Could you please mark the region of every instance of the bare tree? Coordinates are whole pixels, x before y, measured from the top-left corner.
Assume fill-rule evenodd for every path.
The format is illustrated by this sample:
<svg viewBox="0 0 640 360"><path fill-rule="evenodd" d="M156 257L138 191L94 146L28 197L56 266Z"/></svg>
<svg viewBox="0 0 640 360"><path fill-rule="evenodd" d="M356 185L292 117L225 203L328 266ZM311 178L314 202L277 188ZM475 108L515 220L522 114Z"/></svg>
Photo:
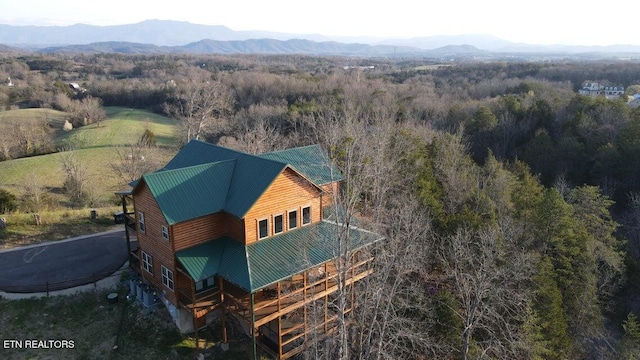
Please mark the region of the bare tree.
<svg viewBox="0 0 640 360"><path fill-rule="evenodd" d="M53 138L53 132L49 125L49 120L48 115L45 111L42 116L26 118L25 119L8 117L0 124L0 151L2 151L1 157L5 159L16 157L35 155L45 153L52 150Z"/></svg>
<svg viewBox="0 0 640 360"><path fill-rule="evenodd" d="M106 113L102 105L102 100L99 98L89 96L85 97L80 100L74 100L69 98L64 94L60 93L55 96L54 101L57 107L71 114L71 121L74 126L81 126L96 122L99 127L102 120L106 119Z"/></svg>
<svg viewBox="0 0 640 360"><path fill-rule="evenodd" d="M283 149L287 147L288 141L285 134L286 130L284 124L287 112L286 102L274 105L268 105L264 104L252 105L247 109L242 109L234 116L232 124L229 124L229 134L237 140L237 144L231 146L245 152L254 154ZM221 142L225 142L231 143L227 137Z"/></svg>
<svg viewBox="0 0 640 360"><path fill-rule="evenodd" d="M82 119L83 124L96 123L99 128L101 123L106 117L106 113L102 105L102 99L89 96L84 98L77 103L76 108L74 112L77 118Z"/></svg>
<svg viewBox="0 0 640 360"><path fill-rule="evenodd" d="M277 150L281 147L284 141L280 131L263 119L259 119L250 127L240 133L238 139L241 148L240 150L253 154L257 154Z"/></svg>
<svg viewBox="0 0 640 360"><path fill-rule="evenodd" d="M337 325L330 342L315 344L309 357L322 357L335 359L388 359L409 357L419 353L429 353L434 345L427 334L419 314L429 313L430 306L423 287L425 257L415 255L425 253L431 228L427 213L418 206L408 189L412 187L415 175L408 164L401 161L403 155L414 150L415 142L409 130L396 125L394 113L375 105L376 100L387 102L383 99L373 99L360 93L367 87L351 89L350 98L323 107L323 113L315 122L320 140L330 151L331 166L340 168L343 177L339 192L331 193L333 220L344 226L333 235L336 260L338 290L331 306L337 317ZM350 227L354 225L376 230L388 237L369 256L376 255L372 267L375 273L359 282L355 289L346 285L353 260L351 256L353 248ZM351 312L344 314L351 307Z"/></svg>
<svg viewBox="0 0 640 360"><path fill-rule="evenodd" d="M484 355L495 358L522 358L522 352L526 351L525 334L521 327L527 313L528 300L530 296L527 292L525 284L532 275L531 260L526 253L516 247L512 242L519 237L518 233L520 228L516 223L511 222L499 227L489 227L477 230L461 229L444 241L447 246L440 250L445 273L451 286L451 290L458 302L457 307L451 309L462 321L460 348L459 352L462 359L468 359L470 350L473 346Z"/></svg>
<svg viewBox="0 0 640 360"><path fill-rule="evenodd" d="M2 152L2 160L8 160L17 155L16 150L19 146L18 133L17 135L18 130L17 126L9 123L9 121L4 121L0 126L0 149Z"/></svg>
<svg viewBox="0 0 640 360"><path fill-rule="evenodd" d="M384 243L379 245L375 252L374 273L362 281L357 288L359 297L354 312L354 339L352 347L353 358L364 359L388 359L411 358L417 354L434 355L434 339L428 335L428 328L422 319L426 316L431 316L432 308L429 292L425 291L425 280L427 276L424 256L416 255L427 253L431 243L428 239L432 236L428 216L415 201L406 198L390 214L395 220L388 230Z"/></svg>
<svg viewBox="0 0 640 360"><path fill-rule="evenodd" d="M126 183L129 183L138 179L144 174L152 171L158 166L152 159L151 152L149 148L139 143L125 147L120 147L115 150L115 156L113 160L109 165L110 169L114 172L115 175Z"/></svg>
<svg viewBox="0 0 640 360"><path fill-rule="evenodd" d="M64 184L64 188L68 195L71 205L77 207L83 206L87 195L85 189L89 177L88 172L88 165L80 159L75 153L69 151L62 154L60 160L61 166L65 176Z"/></svg>
<svg viewBox="0 0 640 360"><path fill-rule="evenodd" d="M166 102L163 106L164 111L170 116L179 120L183 128L184 134L183 140L185 143L193 139L202 139L204 135L212 131L218 130L222 120L230 108L230 100L227 88L221 82L212 80L202 81L196 81L195 80L178 83L177 87L173 88L170 100Z"/></svg>
<svg viewBox="0 0 640 360"><path fill-rule="evenodd" d="M22 185L21 205L24 211L37 213L43 210L44 202L47 195L45 188L41 181L41 180L35 172L32 172Z"/></svg>

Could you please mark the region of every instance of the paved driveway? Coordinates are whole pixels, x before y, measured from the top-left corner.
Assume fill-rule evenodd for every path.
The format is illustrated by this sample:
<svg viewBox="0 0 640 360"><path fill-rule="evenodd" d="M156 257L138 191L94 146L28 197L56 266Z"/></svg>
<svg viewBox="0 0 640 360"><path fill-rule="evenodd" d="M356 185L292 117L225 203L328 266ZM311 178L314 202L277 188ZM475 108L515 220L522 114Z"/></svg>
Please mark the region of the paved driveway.
<svg viewBox="0 0 640 360"><path fill-rule="evenodd" d="M7 292L24 293L49 291L63 289L94 282L111 274L121 267L127 259L127 253L124 229L120 229L102 233L59 241L8 250L0 251L0 290Z"/></svg>

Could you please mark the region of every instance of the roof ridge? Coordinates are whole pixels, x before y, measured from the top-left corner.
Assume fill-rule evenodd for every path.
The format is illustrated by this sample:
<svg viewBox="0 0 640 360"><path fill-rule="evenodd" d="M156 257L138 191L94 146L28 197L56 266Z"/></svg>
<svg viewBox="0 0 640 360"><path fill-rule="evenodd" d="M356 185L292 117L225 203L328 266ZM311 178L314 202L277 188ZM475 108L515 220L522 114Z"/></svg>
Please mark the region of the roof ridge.
<svg viewBox="0 0 640 360"><path fill-rule="evenodd" d="M183 167L176 168L172 169L167 169L163 168L161 171L157 171L149 173L143 174L143 176L158 175L160 175L170 173L187 170L190 169L194 169L200 167L210 167L216 165L217 165L228 162L233 162L237 160L238 159L232 158L234 159L229 159L211 162L200 164Z"/></svg>
<svg viewBox="0 0 640 360"><path fill-rule="evenodd" d="M320 145L316 144L311 144L309 145L308 145L296 147L284 149L272 151L263 153L258 155L259 156L270 154L275 154L277 153L289 151L299 149L314 147L320 147Z"/></svg>
<svg viewBox="0 0 640 360"><path fill-rule="evenodd" d="M289 164L284 163L268 159L264 159L254 155L248 154L243 154L250 158L254 158L260 161L264 161L282 165L282 168L278 172L278 174L273 177L267 184L265 184L264 188L256 198L253 202L254 205L256 200L257 201L260 196L271 186L279 174L281 174L283 171ZM237 174L236 175L237 170L242 166L237 163L235 167L235 164L231 175L230 184L234 183L235 178ZM224 209L227 210L227 204L231 195L231 191L228 191L225 197L224 204ZM241 217L240 214L234 214L240 218L244 217L249 209L246 209L245 213L243 213ZM238 159L236 160L243 161L242 159Z"/></svg>
<svg viewBox="0 0 640 360"><path fill-rule="evenodd" d="M194 139L190 141L195 141L200 143L205 144L211 147L222 149L225 151L233 152L239 155L239 157L244 156L259 159L265 161L269 161L273 163L278 163L282 164L289 165L288 163L271 159L261 157L262 154L253 154L225 147L220 145L214 144L200 140ZM309 145L304 147L315 146L313 145ZM284 151L289 149L278 150L280 151ZM297 149L296 147L291 149Z"/></svg>
<svg viewBox="0 0 640 360"><path fill-rule="evenodd" d="M211 147L220 148L224 149L228 151L246 155L249 154L238 150L237 150L230 148L224 147L219 145L204 141L196 139L193 139L188 142L196 142L207 145Z"/></svg>

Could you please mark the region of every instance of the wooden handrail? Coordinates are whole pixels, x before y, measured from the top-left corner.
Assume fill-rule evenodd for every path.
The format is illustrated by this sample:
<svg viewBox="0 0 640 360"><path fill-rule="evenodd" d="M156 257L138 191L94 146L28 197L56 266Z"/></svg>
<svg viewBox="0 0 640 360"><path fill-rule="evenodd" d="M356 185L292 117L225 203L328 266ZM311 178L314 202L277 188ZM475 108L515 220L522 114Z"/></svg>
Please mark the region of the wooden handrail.
<svg viewBox="0 0 640 360"><path fill-rule="evenodd" d="M305 327L305 324L303 323L301 323L297 325L292 327L281 333L281 336L284 336L290 334L290 333Z"/></svg>
<svg viewBox="0 0 640 360"><path fill-rule="evenodd" d="M320 278L320 279L312 283L307 284L306 289L305 287L286 293L284 297L281 297L281 294L278 294L276 298L272 300L267 302L263 302L259 303L259 306L254 309L256 312L270 306L278 304L278 297L280 297L280 300L292 297L296 295L303 294L305 290L310 289L318 285L325 283L326 280L333 280L338 276L337 271L328 276ZM375 258L371 257L350 266L350 269L359 267L373 260Z"/></svg>
<svg viewBox="0 0 640 360"><path fill-rule="evenodd" d="M297 302L289 306L285 307L280 311L264 317L260 319L255 321L255 326L258 327L267 323L272 320L277 319L280 315L288 313L325 296L334 292L338 289L338 284L331 287L312 296ZM350 278L345 281L345 286L350 284L363 278L371 274L374 271L370 269L354 276L355 277Z"/></svg>

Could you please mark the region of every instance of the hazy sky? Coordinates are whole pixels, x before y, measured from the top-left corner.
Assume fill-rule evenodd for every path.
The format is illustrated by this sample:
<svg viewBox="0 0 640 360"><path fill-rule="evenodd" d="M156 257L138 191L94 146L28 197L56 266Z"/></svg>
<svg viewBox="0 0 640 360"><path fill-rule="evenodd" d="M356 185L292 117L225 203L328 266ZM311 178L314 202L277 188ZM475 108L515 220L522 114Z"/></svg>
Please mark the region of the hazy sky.
<svg viewBox="0 0 640 360"><path fill-rule="evenodd" d="M112 25L134 23L149 19L177 20L210 25L224 25L234 30L259 30L294 33L348 36L399 37L407 38L438 35L489 34L511 41L540 44L595 45L628 44L640 45L640 35L636 30L640 2L608 1L539 0L533 1L479 0L391 0L383 1L335 0L310 1L290 0L230 0L222 1L190 0L112 0L104 1L82 0L0 0L0 23L15 25L68 25L79 23L98 25Z"/></svg>

